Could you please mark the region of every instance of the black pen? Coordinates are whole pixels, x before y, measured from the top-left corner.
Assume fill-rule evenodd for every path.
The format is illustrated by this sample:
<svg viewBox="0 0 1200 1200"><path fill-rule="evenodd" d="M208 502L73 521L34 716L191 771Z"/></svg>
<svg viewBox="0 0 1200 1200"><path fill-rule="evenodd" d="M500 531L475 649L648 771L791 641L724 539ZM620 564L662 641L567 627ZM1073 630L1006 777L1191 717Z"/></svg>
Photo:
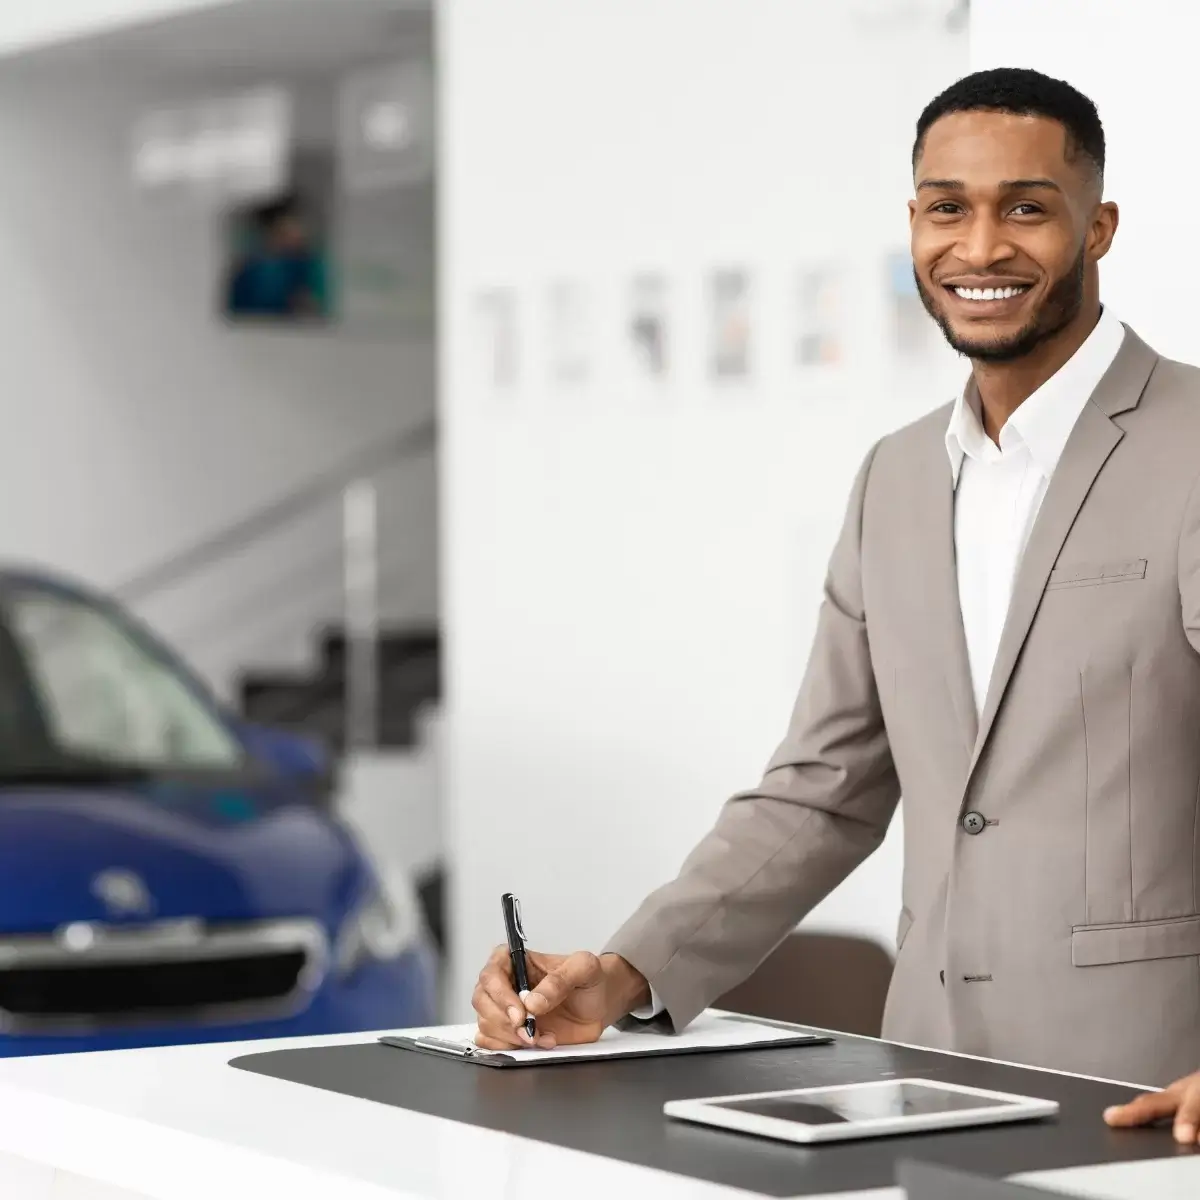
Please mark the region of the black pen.
<svg viewBox="0 0 1200 1200"><path fill-rule="evenodd" d="M507 942L517 991L524 1002L524 994L529 991L529 987L525 948L525 937L520 918L519 902L512 893L505 893L502 897L502 908ZM536 1036L536 1023L532 1016L526 1015L525 1029L531 1040Z"/></svg>

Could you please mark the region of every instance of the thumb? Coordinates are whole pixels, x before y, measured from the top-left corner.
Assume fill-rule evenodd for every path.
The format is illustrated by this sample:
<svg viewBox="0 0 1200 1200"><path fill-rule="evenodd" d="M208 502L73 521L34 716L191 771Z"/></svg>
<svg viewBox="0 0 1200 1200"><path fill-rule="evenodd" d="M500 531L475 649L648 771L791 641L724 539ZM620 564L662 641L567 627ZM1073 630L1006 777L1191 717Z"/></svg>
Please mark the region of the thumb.
<svg viewBox="0 0 1200 1200"><path fill-rule="evenodd" d="M542 1016L561 1005L573 992L598 986L602 981L602 970L599 958L590 952L582 951L568 956L546 974L536 987L525 999L525 1005L528 1012L535 1016Z"/></svg>

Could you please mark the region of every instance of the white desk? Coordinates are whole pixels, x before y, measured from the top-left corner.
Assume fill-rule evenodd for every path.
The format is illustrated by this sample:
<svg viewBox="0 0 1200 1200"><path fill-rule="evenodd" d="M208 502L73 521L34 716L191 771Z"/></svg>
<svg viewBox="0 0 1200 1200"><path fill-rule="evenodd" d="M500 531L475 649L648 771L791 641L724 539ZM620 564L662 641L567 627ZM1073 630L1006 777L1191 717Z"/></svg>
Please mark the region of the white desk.
<svg viewBox="0 0 1200 1200"><path fill-rule="evenodd" d="M283 1082L227 1067L228 1059L251 1051L369 1040L369 1034L345 1037L168 1048L0 1061L0 1195L5 1200L469 1200L522 1200L552 1194L576 1200L683 1200L728 1200L744 1193L507 1135ZM1113 1200L1196 1200L1200 1195L1200 1154L1183 1151L1177 1158L1055 1172L1031 1177L1031 1182ZM856 1194L881 1200L900 1194L890 1189Z"/></svg>

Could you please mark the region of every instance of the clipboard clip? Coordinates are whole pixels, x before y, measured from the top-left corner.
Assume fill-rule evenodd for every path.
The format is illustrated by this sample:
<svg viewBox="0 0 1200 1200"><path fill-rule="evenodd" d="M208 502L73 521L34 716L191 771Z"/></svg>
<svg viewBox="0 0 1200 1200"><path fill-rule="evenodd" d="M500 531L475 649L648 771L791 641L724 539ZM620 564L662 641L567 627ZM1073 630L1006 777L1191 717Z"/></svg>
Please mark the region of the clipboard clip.
<svg viewBox="0 0 1200 1200"><path fill-rule="evenodd" d="M422 1036L413 1040L415 1045L427 1047L442 1052L454 1054L460 1057L473 1057L479 1052L477 1047L470 1045L465 1045L429 1036Z"/></svg>

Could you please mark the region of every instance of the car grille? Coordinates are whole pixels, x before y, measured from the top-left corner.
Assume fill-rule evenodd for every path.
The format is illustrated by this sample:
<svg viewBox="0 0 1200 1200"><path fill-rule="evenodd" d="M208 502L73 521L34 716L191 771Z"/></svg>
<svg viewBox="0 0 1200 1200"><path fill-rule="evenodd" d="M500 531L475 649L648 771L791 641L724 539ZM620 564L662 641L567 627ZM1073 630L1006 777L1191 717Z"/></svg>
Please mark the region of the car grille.
<svg viewBox="0 0 1200 1200"><path fill-rule="evenodd" d="M293 993L306 958L300 951L250 958L230 958L211 961L27 968L0 973L0 1008L16 1016L60 1016L176 1012L221 1005L277 1000Z"/></svg>
<svg viewBox="0 0 1200 1200"><path fill-rule="evenodd" d="M13 1032L106 1028L127 1023L178 1020L209 1022L280 1015L303 1006L324 975L327 957L326 939L319 924L303 921L279 921L210 928L194 920L121 928L86 925L70 925L50 937L0 938L0 1028Z"/></svg>

